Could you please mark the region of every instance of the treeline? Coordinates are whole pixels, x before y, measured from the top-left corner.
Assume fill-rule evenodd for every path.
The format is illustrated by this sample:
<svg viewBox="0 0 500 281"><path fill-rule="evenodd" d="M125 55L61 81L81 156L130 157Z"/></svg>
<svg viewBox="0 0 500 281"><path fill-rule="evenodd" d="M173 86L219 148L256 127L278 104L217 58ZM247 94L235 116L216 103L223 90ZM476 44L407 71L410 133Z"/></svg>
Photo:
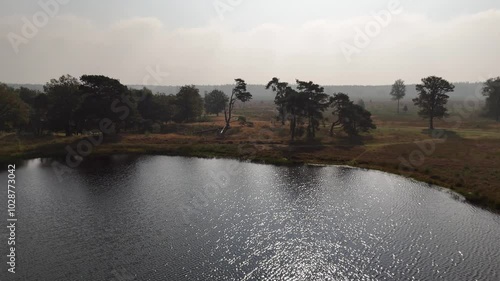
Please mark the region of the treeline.
<svg viewBox="0 0 500 281"><path fill-rule="evenodd" d="M193 85L187 85L180 88L176 94L154 93L148 88L136 89L125 86L116 79L98 75L84 75L78 79L68 74L57 79L53 79L44 85L43 91L29 89L24 87L16 89L0 83L0 131L21 131L41 135L47 132L64 132L68 136L93 132L108 134L116 134L124 131L141 133L146 132L159 131L170 122L181 123L201 121L203 114L224 114L225 126L218 131L222 136L230 127L236 102L246 102L254 98L247 89L247 85L243 79L235 79L235 83L229 95L218 89L207 92L202 96L199 89ZM279 120L285 126L288 122L291 140L304 136L310 139L314 139L321 125L329 127L329 132L332 137L336 131L341 130L351 137L376 128L371 117L371 113L365 109L363 100L355 104L347 94L340 92L332 94L326 93L325 88L311 81L307 82L299 80L293 86L274 77L264 88L273 91ZM433 130L433 120L448 116L446 105L449 98L448 93L454 91L456 86L439 77L431 76L423 79L421 84L416 85L417 98L413 99L414 104L420 108L419 115L429 120L429 127ZM486 81L482 92L486 99L486 115L500 121L500 77ZM403 80L396 80L390 93L393 99L399 102L406 94L406 87Z"/></svg>
<svg viewBox="0 0 500 281"><path fill-rule="evenodd" d="M441 119L449 116L446 105L450 97L448 94L455 91L456 86L441 77L431 76L421 79L422 83L415 86L417 97L412 100L414 104L420 108L418 114L425 119L429 119L429 128L434 130L434 119ZM500 77L488 79L484 84L481 92L482 96L486 97L484 112L485 117L497 119L495 120L500 122ZM397 79L393 85L390 94L393 100L397 101L397 112L399 115L400 109L400 102L406 95L407 91L405 83L402 79ZM404 111L408 111L405 105Z"/></svg>
<svg viewBox="0 0 500 281"><path fill-rule="evenodd" d="M326 93L336 93L340 92L349 94L351 100L357 100L362 99L365 101L373 100L378 102L387 100L387 95L391 90L391 85L325 85L327 84L321 86L324 87ZM462 101L474 94L478 87L482 87L483 83L455 82L455 90L453 94L450 98L450 101ZM252 94L255 100L273 101L273 98L265 88L265 84L249 84L248 89ZM234 85L195 85L200 89L200 93L209 92L215 89L221 90L226 93L230 93ZM173 93L177 91L178 86L164 86L148 85L147 87L154 92ZM416 84L407 84L407 97L411 98L415 98L418 94L415 88ZM129 87L139 89L143 88L143 85L129 85ZM40 86L34 85L28 85L32 88L41 88ZM288 81L292 84L296 81ZM290 85L294 87L296 85Z"/></svg>
<svg viewBox="0 0 500 281"><path fill-rule="evenodd" d="M112 126L111 130L106 130L105 134L114 134L124 131L141 132L152 131L153 127L170 122L182 123L199 121L204 111L210 114L218 114L224 111L230 114L226 108L227 98L224 93L217 91L208 94L205 99L200 95L199 91L195 86L189 85L181 87L176 95L154 94L148 88L138 89L132 89L125 86L115 79L104 76L90 75L84 75L79 79L66 75L57 79L53 79L43 87L44 91L31 90L27 88L14 89L4 84L0 84L0 131L18 131L31 132L36 135L41 135L45 132L64 132L68 136L87 133L95 130L103 132L102 128ZM246 83L238 78L236 90L245 92Z"/></svg>
<svg viewBox="0 0 500 281"><path fill-rule="evenodd" d="M104 76L92 75L84 75L78 79L68 74L57 79L52 79L43 88L43 92L26 88L14 89L4 84L0 84L0 130L5 131L17 130L41 135L47 132L65 132L66 136L77 134L86 134L90 132L101 132L105 134L116 134L123 131L132 132L140 132L153 131L153 126L162 126L170 122L180 123L200 121L203 114L224 114L225 125L218 133L222 135L230 129L233 118L233 110L237 102L246 102L252 99L252 94L247 91L247 85L243 79L235 79L236 84L229 95L216 89L202 96L194 85L182 86L176 95L154 94L148 88L138 89L129 88L115 79ZM283 126L288 120L290 124L290 134L292 139L306 135L308 139L314 138L321 124L325 124L326 118L322 115L327 110L333 112L330 132L333 136L334 128L339 127L351 136L376 128L371 119L371 114L361 106L352 102L346 94L339 93L332 96L325 93L324 88L312 82L297 81L297 85L293 88L275 78L265 87L276 92L275 100Z"/></svg>
<svg viewBox="0 0 500 281"><path fill-rule="evenodd" d="M340 92L349 94L351 100L357 100L362 99L366 102L370 100L378 102L387 100L387 95L391 90L391 85L372 85L366 86L356 85L322 85L327 93L336 93ZM461 101L474 95L478 88L482 87L483 83L478 83L456 82L454 94L450 96L450 101ZM247 90L252 93L253 100L264 101L272 101L274 97L265 88L265 83L261 84L247 84ZM179 86L138 85L126 85L130 88L139 90L146 87L154 93L178 93ZM208 93L216 89L224 92L230 94L235 84L225 85L203 85L197 84L196 86L202 95L206 92ZM9 86L16 88L23 87L36 90L43 92L43 85L35 84L9 84ZM415 88L416 84L408 84L407 97L412 99L416 97L417 93ZM293 84L296 81L289 81Z"/></svg>
<svg viewBox="0 0 500 281"><path fill-rule="evenodd" d="M292 88L287 82L281 82L280 79L275 77L266 85L266 89L271 89L275 94L275 102L279 116L278 117L284 126L287 120L290 125L290 131L292 142L298 136L306 135L308 139L313 139L320 128L320 124L328 118L324 115L325 111L332 111L332 118L330 129L330 135L333 136L335 126L337 126L350 136L356 136L361 132L367 132L372 129L376 129L371 117L371 113L361 105L353 103L347 94L341 93L337 93L332 96L325 93L325 89L319 85L312 82L296 80L296 89Z"/></svg>

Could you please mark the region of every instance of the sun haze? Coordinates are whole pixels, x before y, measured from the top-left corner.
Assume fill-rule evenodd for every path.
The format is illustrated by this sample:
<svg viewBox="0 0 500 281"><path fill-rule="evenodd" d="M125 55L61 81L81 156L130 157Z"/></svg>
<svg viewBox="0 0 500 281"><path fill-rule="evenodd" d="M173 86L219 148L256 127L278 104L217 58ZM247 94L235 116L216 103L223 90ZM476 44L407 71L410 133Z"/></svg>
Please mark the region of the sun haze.
<svg viewBox="0 0 500 281"><path fill-rule="evenodd" d="M420 78L430 73L446 77L452 81L481 81L495 71L500 57L497 47L500 43L500 31L494 28L500 26L500 2L491 0L471 1L407 1L403 0L349 1L222 0L152 1L87 1L51 0L32 1L23 0L3 2L0 14L0 59L5 67L0 70L0 80L10 83L43 83L66 72L76 77L88 73L97 73L119 78L125 84L143 84L149 69L160 69L162 73L168 73L162 81L166 85L199 84L209 85L231 83L235 76L245 77L248 83L262 84L274 75L289 81L301 77L323 84L390 84L397 77L405 77L408 82L418 82Z"/></svg>

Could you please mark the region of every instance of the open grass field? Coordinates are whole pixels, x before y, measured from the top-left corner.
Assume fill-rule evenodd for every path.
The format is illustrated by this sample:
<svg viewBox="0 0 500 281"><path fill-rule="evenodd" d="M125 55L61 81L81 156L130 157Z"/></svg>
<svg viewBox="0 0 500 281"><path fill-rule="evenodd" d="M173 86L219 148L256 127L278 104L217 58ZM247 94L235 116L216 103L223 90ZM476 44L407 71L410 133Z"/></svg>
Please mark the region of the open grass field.
<svg viewBox="0 0 500 281"><path fill-rule="evenodd" d="M236 120L225 138L218 137L213 133L198 134L198 132L223 126L223 117L209 117L206 122L190 124L172 125L171 132L163 134L123 134L117 139L103 143L93 148L92 155L131 153L235 158L275 164L298 164L302 163L343 164L366 168L377 169L410 177L429 183L449 188L461 194L473 203L500 212L500 123L479 117L478 112L452 112L449 119L435 121L436 132L427 131L427 121L418 117L415 108L409 106L409 112L397 115L394 103L367 102L367 109L371 111L375 122L378 128L371 133L354 140L339 132L333 137L328 136L329 126L327 120L318 133L316 140L311 143L301 139L291 144L289 139L288 124L284 126L274 118L275 112L272 103L255 102L250 105L236 110L236 116L244 116L252 125L241 125ZM14 161L23 158L62 156L67 154L65 147L69 144L75 145L78 141L86 137L78 136L67 138L61 135L36 138L30 137L22 137L12 133L0 133L0 162Z"/></svg>

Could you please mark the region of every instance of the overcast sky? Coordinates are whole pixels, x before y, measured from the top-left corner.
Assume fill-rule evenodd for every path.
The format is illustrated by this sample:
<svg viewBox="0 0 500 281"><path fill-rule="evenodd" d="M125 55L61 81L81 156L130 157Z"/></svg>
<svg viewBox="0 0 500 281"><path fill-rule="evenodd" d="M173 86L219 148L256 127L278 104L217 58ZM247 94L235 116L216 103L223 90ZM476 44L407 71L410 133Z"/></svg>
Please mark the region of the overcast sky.
<svg viewBox="0 0 500 281"><path fill-rule="evenodd" d="M155 84L172 85L195 84L228 84L241 77L251 84L264 84L274 76L292 82L297 78L327 85L363 84L368 85L392 84L399 77L413 84L425 76L437 75L454 82L465 81L481 81L494 76L500 76L500 0L455 1L449 0L401 0L399 5L393 0L352 0L348 1L318 0L136 0L10 0L0 2L0 81L7 83L43 83L67 73L77 77L83 74L101 74L119 79L126 84ZM391 18L384 16L377 22L374 14L385 15L389 13ZM40 3L59 3L45 8ZM37 30L29 28L33 24Z"/></svg>

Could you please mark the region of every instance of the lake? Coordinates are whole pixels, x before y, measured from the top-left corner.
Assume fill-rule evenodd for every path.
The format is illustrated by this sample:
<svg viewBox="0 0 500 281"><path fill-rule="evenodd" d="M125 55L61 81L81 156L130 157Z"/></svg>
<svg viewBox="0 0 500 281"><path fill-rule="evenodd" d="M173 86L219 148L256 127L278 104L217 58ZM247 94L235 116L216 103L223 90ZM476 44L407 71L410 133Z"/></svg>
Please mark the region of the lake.
<svg viewBox="0 0 500 281"><path fill-rule="evenodd" d="M49 159L30 160L16 167L17 239L17 274L6 274L7 230L2 226L2 264L1 280L276 280L500 280L500 216L465 203L459 196L441 189L391 174L347 167L321 167L317 166L279 167L226 160L155 156L114 156L89 159L70 172L57 176ZM6 192L2 192L0 196L6 225ZM7 185L7 172L5 166L0 175L1 182Z"/></svg>

